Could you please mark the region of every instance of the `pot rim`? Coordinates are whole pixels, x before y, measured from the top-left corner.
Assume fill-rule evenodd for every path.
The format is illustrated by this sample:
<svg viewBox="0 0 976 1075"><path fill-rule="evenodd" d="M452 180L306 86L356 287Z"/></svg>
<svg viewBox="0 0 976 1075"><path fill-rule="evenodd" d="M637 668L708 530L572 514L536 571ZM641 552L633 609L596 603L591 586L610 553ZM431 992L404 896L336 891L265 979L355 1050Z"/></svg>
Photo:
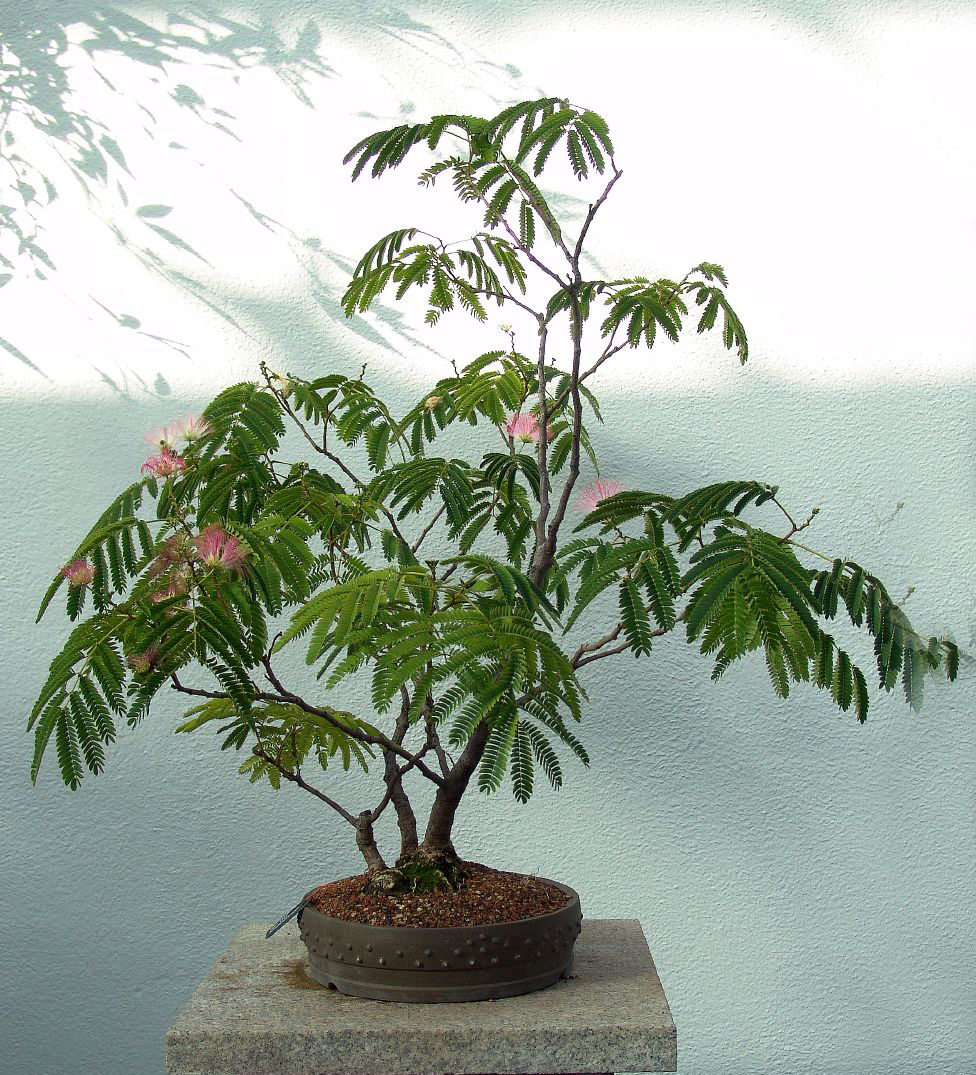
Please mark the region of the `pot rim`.
<svg viewBox="0 0 976 1075"><path fill-rule="evenodd" d="M563 915L574 905L580 906L579 894L568 885L542 876L522 874L553 886L566 894L569 898L563 906L545 914L501 922L476 923L458 926L401 926L379 925L338 918L324 913L309 905L303 908L298 917L298 922L306 913L313 913L327 923L336 923L338 928L347 929L357 928L367 931L385 931L402 935L406 930L417 936L425 933L440 934L451 931L461 932L491 928L498 929L520 925L528 922L543 923L554 916Z"/></svg>

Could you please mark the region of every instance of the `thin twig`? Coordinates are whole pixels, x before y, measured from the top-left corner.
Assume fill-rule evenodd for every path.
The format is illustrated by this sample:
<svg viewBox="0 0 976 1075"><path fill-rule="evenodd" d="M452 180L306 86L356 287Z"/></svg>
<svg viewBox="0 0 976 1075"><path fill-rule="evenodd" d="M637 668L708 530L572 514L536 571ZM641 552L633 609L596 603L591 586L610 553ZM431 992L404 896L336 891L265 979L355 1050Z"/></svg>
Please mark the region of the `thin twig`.
<svg viewBox="0 0 976 1075"><path fill-rule="evenodd" d="M510 302L518 306L536 318L540 317L538 312L515 296L506 288L499 291L483 288L475 288L467 281L462 279L452 270L445 270L447 274L456 284L460 283L474 293L488 297Z"/></svg>
<svg viewBox="0 0 976 1075"><path fill-rule="evenodd" d="M820 507L814 507L806 519L802 522L798 524L792 516L779 501L775 496L770 499L782 512L789 522L791 527L787 533L778 539L780 544L788 542L795 534L804 530L811 525L813 521L820 511Z"/></svg>
<svg viewBox="0 0 976 1075"><path fill-rule="evenodd" d="M618 169L612 157L610 161L614 174L602 194L595 203L591 204L581 229L572 259L573 266L578 268L578 264L586 234L596 214L605 201L612 188L622 175L622 171Z"/></svg>
<svg viewBox="0 0 976 1075"><path fill-rule="evenodd" d="M552 278L561 288L565 286L565 281L535 256L532 251L522 244L520 236L516 234L503 216L499 216L498 221L508 234L513 244L538 268ZM511 163L499 152L500 163L506 168L506 172L514 179L524 197L532 204L532 200L523 188L518 176L513 173ZM485 194L480 194L478 199L487 207L491 205ZM570 254L563 243L562 247L568 259L570 259ZM468 179L472 178L468 173Z"/></svg>
<svg viewBox="0 0 976 1075"><path fill-rule="evenodd" d="M623 622L618 622L613 629L602 637L589 643L581 645L570 660L571 667L580 668L594 660L622 652L629 647L628 642L609 650L602 650L603 647L615 641L623 630ZM650 632L651 637L661 637L673 628L657 627ZM676 618L676 624L684 619L684 609ZM645 603L645 610L650 611L650 603Z"/></svg>
<svg viewBox="0 0 976 1075"><path fill-rule="evenodd" d="M607 348L591 366L580 374L579 383L581 384L590 376L597 371L604 362L627 346L628 340L615 346ZM560 408L571 391L571 387L569 384L552 403L549 411L554 412Z"/></svg>
<svg viewBox="0 0 976 1075"><path fill-rule="evenodd" d="M358 822L356 817L337 802L320 790L311 785L298 773L293 772L280 764L276 759L269 755L259 747L254 747L252 752L255 756L260 758L277 770L283 778L295 784L316 797L330 806L354 827L358 827Z"/></svg>
<svg viewBox="0 0 976 1075"><path fill-rule="evenodd" d="M416 554L424 540L437 522L446 510L446 504L442 504L426 526L416 541L411 547L411 551Z"/></svg>
<svg viewBox="0 0 976 1075"><path fill-rule="evenodd" d="M626 641L610 649L590 654L581 658L574 667L580 668L597 660L623 652L630 648L630 643ZM652 632L652 634L663 634L664 631Z"/></svg>

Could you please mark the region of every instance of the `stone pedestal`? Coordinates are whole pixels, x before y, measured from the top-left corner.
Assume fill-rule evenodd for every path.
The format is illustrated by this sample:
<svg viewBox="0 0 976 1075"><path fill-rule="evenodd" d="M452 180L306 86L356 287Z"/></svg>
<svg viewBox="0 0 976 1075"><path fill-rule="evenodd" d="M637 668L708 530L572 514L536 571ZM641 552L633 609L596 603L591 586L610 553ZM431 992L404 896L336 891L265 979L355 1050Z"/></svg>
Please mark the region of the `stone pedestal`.
<svg viewBox="0 0 976 1075"><path fill-rule="evenodd" d="M267 924L251 923L239 929L166 1035L166 1069L173 1075L453 1075L545 1073L672 1072L676 1070L676 1031L664 992L638 920L583 920L571 978L541 991L517 997L472 1003L402 1004L350 998L313 982L305 972L305 949L293 924L266 941Z"/></svg>

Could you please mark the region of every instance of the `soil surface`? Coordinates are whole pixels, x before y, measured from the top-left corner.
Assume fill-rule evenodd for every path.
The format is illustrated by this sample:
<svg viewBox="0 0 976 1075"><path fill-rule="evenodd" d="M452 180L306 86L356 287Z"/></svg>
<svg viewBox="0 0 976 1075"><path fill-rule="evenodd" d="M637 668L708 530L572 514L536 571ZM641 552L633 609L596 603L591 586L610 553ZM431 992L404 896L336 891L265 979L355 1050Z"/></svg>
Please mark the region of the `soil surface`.
<svg viewBox="0 0 976 1075"><path fill-rule="evenodd" d="M493 924L540 916L560 909L569 900L565 893L540 879L520 874L495 870L478 863L462 862L468 876L459 891L422 891L392 894L375 894L362 891L369 875L365 873L319 886L309 893L311 906L325 915L349 921L382 926L405 927L448 927Z"/></svg>

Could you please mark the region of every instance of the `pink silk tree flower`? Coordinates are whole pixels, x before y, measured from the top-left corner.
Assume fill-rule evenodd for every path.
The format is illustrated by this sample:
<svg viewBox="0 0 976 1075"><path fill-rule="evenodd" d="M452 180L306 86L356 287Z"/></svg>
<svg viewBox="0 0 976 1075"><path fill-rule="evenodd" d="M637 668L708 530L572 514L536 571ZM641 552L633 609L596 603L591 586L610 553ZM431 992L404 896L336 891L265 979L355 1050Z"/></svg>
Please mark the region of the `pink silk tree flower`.
<svg viewBox="0 0 976 1075"><path fill-rule="evenodd" d="M213 427L206 419L198 415L191 414L181 420L175 420L167 425L153 430L146 434L144 439L149 443L158 448L163 452L168 451L172 452L179 441L189 444L213 432Z"/></svg>
<svg viewBox="0 0 976 1075"><path fill-rule="evenodd" d="M232 570L239 570L248 551L243 547L238 539L217 525L212 525L204 529L193 541L199 558L207 567L222 567Z"/></svg>
<svg viewBox="0 0 976 1075"><path fill-rule="evenodd" d="M177 439L189 444L213 432L213 428L209 422L201 416L190 414L184 419L171 423L165 430L173 439Z"/></svg>
<svg viewBox="0 0 976 1075"><path fill-rule="evenodd" d="M163 448L160 455L150 457L141 468L141 473L148 473L158 477L163 477L182 472L186 469L185 461L168 448Z"/></svg>
<svg viewBox="0 0 976 1075"><path fill-rule="evenodd" d="M83 587L92 581L95 572L93 566L83 559L79 559L68 564L62 570L62 575L68 580L70 587Z"/></svg>
<svg viewBox="0 0 976 1075"><path fill-rule="evenodd" d="M594 510L600 502L623 491L624 487L620 482L613 479L597 479L584 486L580 493L578 504L581 511L588 513Z"/></svg>
<svg viewBox="0 0 976 1075"><path fill-rule="evenodd" d="M144 439L145 441L164 452L170 451L174 448L177 432L172 423L166 426L157 428L145 434Z"/></svg>
<svg viewBox="0 0 976 1075"><path fill-rule="evenodd" d="M525 414L517 413L510 418L503 428L507 437L526 443L539 441L540 431L537 417L533 414Z"/></svg>

